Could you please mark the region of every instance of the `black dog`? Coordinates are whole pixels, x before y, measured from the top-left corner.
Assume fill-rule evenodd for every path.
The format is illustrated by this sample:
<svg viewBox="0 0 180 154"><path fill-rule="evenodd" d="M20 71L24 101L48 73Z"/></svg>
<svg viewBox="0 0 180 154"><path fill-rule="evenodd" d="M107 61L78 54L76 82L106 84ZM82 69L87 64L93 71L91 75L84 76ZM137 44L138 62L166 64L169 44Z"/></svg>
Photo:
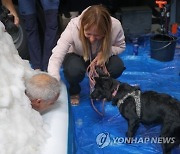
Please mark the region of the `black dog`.
<svg viewBox="0 0 180 154"><path fill-rule="evenodd" d="M168 154L171 153L171 149L176 146L180 144L180 102L176 99L166 94L158 93L154 91L148 91L142 92L138 87L130 85L126 83L122 83L110 77L105 76L103 77L96 77L95 79L96 83L94 89L94 90L91 94L91 99L107 99L108 101L112 101L112 105L118 106L119 110L122 115L128 122L128 126L127 137L133 137L135 134L139 126L139 123L148 124L161 124L162 126L160 136L163 137L171 137L175 138L174 143L163 143L162 146L164 154Z"/></svg>

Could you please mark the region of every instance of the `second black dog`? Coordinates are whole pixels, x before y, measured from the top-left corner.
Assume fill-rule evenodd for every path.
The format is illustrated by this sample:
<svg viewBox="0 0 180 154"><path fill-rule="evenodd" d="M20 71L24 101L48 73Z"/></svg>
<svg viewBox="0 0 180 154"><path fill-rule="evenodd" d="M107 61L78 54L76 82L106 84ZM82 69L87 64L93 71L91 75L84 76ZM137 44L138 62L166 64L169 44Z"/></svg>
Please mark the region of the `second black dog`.
<svg viewBox="0 0 180 154"><path fill-rule="evenodd" d="M91 99L107 99L108 101L112 101L112 105L116 105L119 109L119 110L122 115L128 122L128 126L127 137L133 137L135 134L139 126L139 123L148 124L162 124L160 135L162 137L170 137L176 139L171 143L163 143L162 146L164 154L168 154L171 153L172 148L180 144L180 102L176 99L166 94L160 93L153 91L148 91L142 92L138 87L130 85L126 83L122 83L110 77L99 77L95 78L96 82L94 90L91 94Z"/></svg>

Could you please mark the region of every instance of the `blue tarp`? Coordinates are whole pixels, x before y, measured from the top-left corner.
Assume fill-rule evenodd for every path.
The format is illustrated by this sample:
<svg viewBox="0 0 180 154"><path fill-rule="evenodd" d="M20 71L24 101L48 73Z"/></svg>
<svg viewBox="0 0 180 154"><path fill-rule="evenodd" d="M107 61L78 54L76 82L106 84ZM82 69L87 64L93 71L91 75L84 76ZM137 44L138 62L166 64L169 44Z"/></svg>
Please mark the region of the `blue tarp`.
<svg viewBox="0 0 180 154"><path fill-rule="evenodd" d="M86 77L81 83L82 90L80 94L80 105L72 108L72 117L74 122L74 126L75 154L162 154L161 142L158 137L160 132L160 126L148 126L140 125L134 138L134 143L130 144L124 143L125 139L126 139L125 135L127 130L127 121L123 118L119 112L117 107L112 106L110 101L105 103L105 114L103 117L96 113L93 108L90 102L89 95L89 86L88 77ZM131 43L127 43L127 46L125 52L119 56L121 57L125 64L126 69L123 74L117 79L122 82L126 82L132 85L139 85L142 91L149 90L154 90L158 92L166 93L180 100L180 49L176 49L175 52L174 60L169 62L161 62L157 60L150 58L150 44L148 38L144 38L140 43L138 54L137 56L133 56L133 47ZM102 102L95 102L95 105L99 111L102 111ZM180 148L173 148L173 154L180 154Z"/></svg>

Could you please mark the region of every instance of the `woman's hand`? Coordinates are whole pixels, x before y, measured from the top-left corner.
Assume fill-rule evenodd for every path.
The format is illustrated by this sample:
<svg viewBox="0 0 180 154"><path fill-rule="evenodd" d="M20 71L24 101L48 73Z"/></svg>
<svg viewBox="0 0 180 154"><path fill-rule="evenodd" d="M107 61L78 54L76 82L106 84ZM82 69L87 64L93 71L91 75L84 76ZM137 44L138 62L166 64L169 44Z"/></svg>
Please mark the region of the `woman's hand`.
<svg viewBox="0 0 180 154"><path fill-rule="evenodd" d="M17 27L18 26L20 21L19 22L19 18L17 14L15 14L17 13L13 14L14 18L14 23Z"/></svg>
<svg viewBox="0 0 180 154"><path fill-rule="evenodd" d="M99 52L92 62L93 64L94 62L96 66L103 66L105 63L102 58L102 52Z"/></svg>

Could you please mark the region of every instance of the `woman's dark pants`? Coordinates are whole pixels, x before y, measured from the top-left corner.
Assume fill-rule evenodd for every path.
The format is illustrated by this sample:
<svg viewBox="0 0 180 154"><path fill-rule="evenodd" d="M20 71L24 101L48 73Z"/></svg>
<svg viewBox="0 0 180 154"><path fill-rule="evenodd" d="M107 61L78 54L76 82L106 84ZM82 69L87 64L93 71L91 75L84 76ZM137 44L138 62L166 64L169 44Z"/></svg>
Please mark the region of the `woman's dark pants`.
<svg viewBox="0 0 180 154"><path fill-rule="evenodd" d="M83 57L73 53L68 53L65 57L63 64L63 67L64 75L69 84L69 91L70 95L72 95L79 94L81 90L80 83L83 79L84 79L87 67L89 65L89 61L87 62L84 61ZM124 65L123 61L116 55L110 57L108 62L106 65L107 69L110 74L110 76L114 78L118 78L121 75L125 68Z"/></svg>

